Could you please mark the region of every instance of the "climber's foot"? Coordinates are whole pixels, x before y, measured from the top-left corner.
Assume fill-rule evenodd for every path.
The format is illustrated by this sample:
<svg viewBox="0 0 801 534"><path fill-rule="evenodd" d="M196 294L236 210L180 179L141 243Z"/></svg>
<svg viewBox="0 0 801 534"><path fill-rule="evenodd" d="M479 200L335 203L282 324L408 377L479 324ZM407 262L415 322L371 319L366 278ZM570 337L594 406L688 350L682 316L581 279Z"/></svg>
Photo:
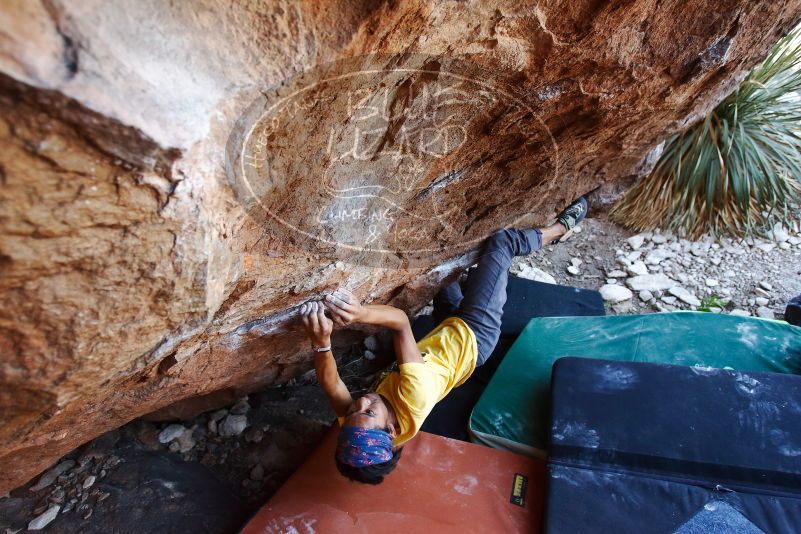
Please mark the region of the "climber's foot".
<svg viewBox="0 0 801 534"><path fill-rule="evenodd" d="M555 241L560 243L566 241L572 235L575 228L586 216L588 209L588 204L584 197L580 197L570 205L557 216L557 223L565 228L565 232Z"/></svg>

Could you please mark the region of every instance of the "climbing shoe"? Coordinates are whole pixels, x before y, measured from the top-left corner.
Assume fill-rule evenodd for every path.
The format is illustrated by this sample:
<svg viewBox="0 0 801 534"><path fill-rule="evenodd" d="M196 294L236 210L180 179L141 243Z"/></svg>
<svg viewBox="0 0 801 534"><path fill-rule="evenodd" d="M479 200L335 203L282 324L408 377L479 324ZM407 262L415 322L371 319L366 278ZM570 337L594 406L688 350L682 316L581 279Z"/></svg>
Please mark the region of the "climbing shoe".
<svg viewBox="0 0 801 534"><path fill-rule="evenodd" d="M588 211L588 203L582 196L564 210L557 216L557 222L563 225L568 230L557 242L563 242L571 236L576 225L584 219Z"/></svg>

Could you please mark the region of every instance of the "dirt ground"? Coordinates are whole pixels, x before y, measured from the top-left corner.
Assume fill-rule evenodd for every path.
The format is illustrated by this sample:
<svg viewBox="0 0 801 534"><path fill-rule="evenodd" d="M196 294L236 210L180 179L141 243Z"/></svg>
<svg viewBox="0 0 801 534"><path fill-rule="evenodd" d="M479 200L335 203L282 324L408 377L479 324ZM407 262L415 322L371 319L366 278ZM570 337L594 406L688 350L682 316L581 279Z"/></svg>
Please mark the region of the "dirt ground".
<svg viewBox="0 0 801 534"><path fill-rule="evenodd" d="M0 532L11 534L26 528L31 520L51 514L54 518L44 529L51 532L118 533L163 532L236 532L243 522L276 491L309 454L335 419L311 372L285 385L256 393L227 408L169 424L134 421L70 453L44 475L0 499ZM742 241L705 239L692 244L661 232L637 236L601 217L587 219L571 240L516 259L511 272L530 279L553 279L556 283L603 290L609 314L647 313L709 307L713 312L757 315L781 319L786 302L801 291L801 240L797 226L764 239ZM352 392L363 392L393 357L386 343L371 337L341 356L341 373Z"/></svg>

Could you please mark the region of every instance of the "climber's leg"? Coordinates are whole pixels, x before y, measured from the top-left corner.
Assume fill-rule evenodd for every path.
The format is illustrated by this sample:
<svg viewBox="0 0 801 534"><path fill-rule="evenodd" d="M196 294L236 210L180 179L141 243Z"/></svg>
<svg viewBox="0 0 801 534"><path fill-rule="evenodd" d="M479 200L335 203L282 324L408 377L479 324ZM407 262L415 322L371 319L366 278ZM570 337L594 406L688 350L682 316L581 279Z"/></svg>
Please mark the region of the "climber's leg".
<svg viewBox="0 0 801 534"><path fill-rule="evenodd" d="M538 229L523 230L505 229L494 233L485 243L476 268L470 270L464 291L464 297L456 315L464 320L475 334L478 347L477 366L482 365L493 351L499 338L503 306L506 301L506 287L508 279L508 270L514 256L529 254L542 247L542 232Z"/></svg>
<svg viewBox="0 0 801 534"><path fill-rule="evenodd" d="M433 299L433 311L432 316L436 323L440 323L449 317L455 316L463 298L462 290L457 280L449 285L441 289Z"/></svg>
<svg viewBox="0 0 801 534"><path fill-rule="evenodd" d="M586 215L588 206L584 198L579 198L556 217L558 222L543 229L531 229L527 230L507 229L497 231L485 242L476 268L471 270L465 285L464 294L457 315L465 321L475 334L478 348L477 367L486 362L496 346L500 333L503 306L506 301L506 287L508 280L508 271L514 256L529 254L540 249L543 245L557 240L575 227Z"/></svg>

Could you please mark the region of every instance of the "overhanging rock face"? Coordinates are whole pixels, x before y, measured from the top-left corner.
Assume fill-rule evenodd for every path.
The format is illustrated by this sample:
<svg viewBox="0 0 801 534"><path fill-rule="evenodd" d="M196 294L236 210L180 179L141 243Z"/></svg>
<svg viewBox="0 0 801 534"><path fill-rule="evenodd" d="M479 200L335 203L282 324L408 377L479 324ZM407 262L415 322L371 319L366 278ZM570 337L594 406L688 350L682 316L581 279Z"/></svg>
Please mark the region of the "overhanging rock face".
<svg viewBox="0 0 801 534"><path fill-rule="evenodd" d="M392 302L411 311L423 305L446 276L469 263L469 253L492 230L511 224L543 224L572 199L605 182L642 173L646 156L664 137L714 107L801 14L800 1L565 2L353 2L331 3L202 1L169 3L147 0L116 6L100 0L35 2L11 0L0 8L0 356L0 492L24 483L70 449L129 420L185 400L208 409L255 388L284 381L310 366L307 343L293 317L298 304L342 283L370 302Z"/></svg>

